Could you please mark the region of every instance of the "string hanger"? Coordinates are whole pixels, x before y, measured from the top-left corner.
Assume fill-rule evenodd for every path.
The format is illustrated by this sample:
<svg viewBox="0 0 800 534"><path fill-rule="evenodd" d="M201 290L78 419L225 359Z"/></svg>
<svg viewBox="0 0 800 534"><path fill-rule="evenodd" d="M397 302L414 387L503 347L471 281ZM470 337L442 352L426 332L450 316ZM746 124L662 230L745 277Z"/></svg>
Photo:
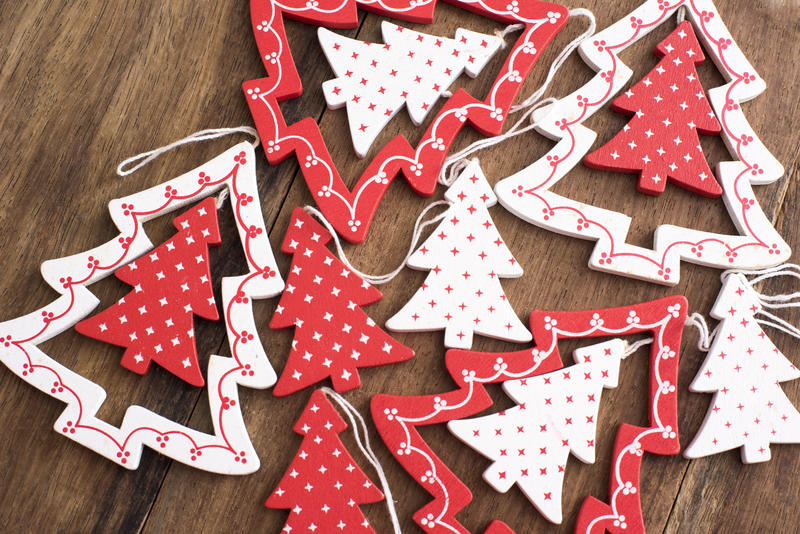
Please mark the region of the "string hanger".
<svg viewBox="0 0 800 534"><path fill-rule="evenodd" d="M157 158L161 155L174 149L179 146L218 138L238 133L244 133L252 136L254 140L251 143L255 149L260 145L260 138L257 132L254 128L247 126L237 126L239 127L207 129L201 130L191 134L188 136L163 146L136 155L123 160L117 167L116 171L119 176L127 176L137 171ZM131 168L126 167L133 164Z"/></svg>
<svg viewBox="0 0 800 534"><path fill-rule="evenodd" d="M362 453L373 467L378 475L385 498L387 507L395 534L401 534L402 532L400 525L391 491L383 468L379 460L375 454L370 444L369 433L364 418L352 404L340 394L327 387L323 387L319 389L328 397L337 403L347 416L353 429L357 445ZM363 432L363 443L361 435ZM359 424L356 424L356 418Z"/></svg>
<svg viewBox="0 0 800 534"><path fill-rule="evenodd" d="M348 259L344 251L338 234L322 213L314 207L306 205L303 210L315 217L329 232L333 238L339 259L352 271L366 281L373 285L379 285L387 283L395 278L402 270L415 249L425 228L442 220L448 214L447 209L426 222L424 219L428 212L440 206L452 206L451 202L447 200L441 200L430 203L420 214L415 222L413 235L407 252L403 260L396 268L389 272L381 275L371 275L363 272L354 267Z"/></svg>
<svg viewBox="0 0 800 534"><path fill-rule="evenodd" d="M715 327L713 331L710 331L707 323L703 315L697 312L694 312L686 317L685 324L687 326L694 326L698 331L699 337L698 335L697 349L703 352L708 352L712 342L718 332L719 326Z"/></svg>
<svg viewBox="0 0 800 534"><path fill-rule="evenodd" d="M555 98L542 99L545 92L566 60L583 42L594 34L596 27L596 21L594 15L589 9L577 8L569 11L570 17L581 16L587 18L589 24L586 30L564 47L552 63L545 80L540 87L520 103L510 108L510 114L524 111L519 119L505 132L499 135L478 140L460 151L447 157L441 169L438 182L449 187L468 163L465 158L476 152L501 143L509 139L527 132L539 126L539 122L533 119L534 113L540 109L556 102ZM503 37L512 31L520 29L521 25L511 25L497 35Z"/></svg>
<svg viewBox="0 0 800 534"><path fill-rule="evenodd" d="M786 263L774 267L757 270L728 270L723 272L721 276L722 281L732 274L739 274L744 276L760 304L760 309L754 313L754 318L759 324L777 329L800 340L800 328L790 323L769 310L775 310L800 307L800 290L788 294L768 295L761 292L754 287L758 283L774 278L788 277L800 280L800 266L792 263Z"/></svg>

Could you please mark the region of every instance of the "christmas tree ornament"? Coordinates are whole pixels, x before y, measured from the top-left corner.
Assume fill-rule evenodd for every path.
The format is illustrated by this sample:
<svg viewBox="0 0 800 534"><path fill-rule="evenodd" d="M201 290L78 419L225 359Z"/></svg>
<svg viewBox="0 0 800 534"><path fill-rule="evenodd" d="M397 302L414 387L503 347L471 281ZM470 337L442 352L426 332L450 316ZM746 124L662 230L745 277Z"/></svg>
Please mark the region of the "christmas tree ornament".
<svg viewBox="0 0 800 534"><path fill-rule="evenodd" d="M338 436L348 426L320 389L312 393L306 408L292 429L304 438L299 450L283 477L265 503L268 508L290 509L289 517L281 532L360 532L371 533L375 532L357 505L382 501L384 496L360 468Z"/></svg>
<svg viewBox="0 0 800 534"><path fill-rule="evenodd" d="M526 168L498 183L495 188L500 203L517 216L535 225L573 237L597 241L589 261L589 268L668 285L678 284L681 260L716 268L757 269L780 264L790 256L790 248L775 230L759 205L750 185L775 182L785 170L760 141L743 114L740 103L758 96L767 87L733 40L711 0L678 0L672 3L656 0L648 0L629 15L584 42L580 48L581 56L598 72L595 77L578 90L534 114L538 132L557 142L545 156ZM728 82L708 91L708 99L722 127L721 135L733 159L717 165L716 178L722 188L725 205L739 235L726 235L669 225L656 228L652 250L624 242L632 221L629 216L567 198L552 192L551 188L582 160L595 141L596 133L582 124L621 90L633 73L620 59L619 54L663 23L679 8L684 8L707 52Z"/></svg>
<svg viewBox="0 0 800 534"><path fill-rule="evenodd" d="M662 58L644 79L613 101L611 108L615 111L634 116L624 129L602 147L589 154L583 161L588 166L604 170L634 173L641 172L637 188L640 192L656 195L663 193L667 181L703 196L714 197L721 195L722 191L706 161L697 134L719 135L720 126L707 100L695 67L704 61L705 57L690 23L684 21L665 39L658 44L655 54Z"/></svg>
<svg viewBox="0 0 800 534"><path fill-rule="evenodd" d="M420 126L433 105L463 71L475 78L503 43L503 39L458 28L454 40L421 33L384 21L381 25L384 44L370 43L344 37L323 28L318 29L319 42L337 78L323 82L323 92L329 107L333 110L346 106L351 135L357 155L363 158L382 129L404 104L414 124Z"/></svg>
<svg viewBox="0 0 800 534"><path fill-rule="evenodd" d="M193 314L212 320L218 320L219 316L214 298L209 264L208 245L221 243L214 199L207 198L190 211L174 219L173 223L179 231L175 236L138 261L134 261L116 271L116 277L135 288L114 305L89 319L80 322L75 327L78 332L101 341L127 347L122 359L122 366L143 375L152 361L192 385L203 386L204 382L198 361L194 337Z"/></svg>
<svg viewBox="0 0 800 534"><path fill-rule="evenodd" d="M500 134L513 102L526 78L547 45L566 23L569 11L561 5L536 0L509 4L507 0L491 0L479 3L463 0L454 0L453 4L505 24L524 24L521 33L508 55L486 97L480 101L461 89L457 90L437 114L414 148L404 136L397 136L380 149L357 180L343 180L335 165L316 122L310 117L288 126L279 106L279 102L300 96L302 88L290 51L283 24L283 15L323 26L340 27L357 27L354 1L319 0L314 2L298 1L279 3L269 0L251 0L251 15L255 37L268 77L244 82L243 89L254 121L265 144L265 152L270 163L276 164L293 155L297 158L307 184L321 212L343 238L354 243L363 242L377 207L391 182L398 174L402 174L417 194L428 196L434 194L438 176L448 150L463 127L468 124L483 134L491 136ZM389 3L379 0L366 0L357 4L365 9L402 20L431 23L436 0L401 0ZM409 90L407 102L412 113L421 113L433 94L445 90L444 85L434 90L434 81L422 92ZM351 82L360 84L362 79L370 80L371 61L361 72L353 71ZM367 131L360 132L361 123L351 119L360 140L362 134L371 136L376 123L363 122ZM363 97L358 104L375 104L378 112L378 102ZM486 48L495 46L497 41L489 36ZM329 83L324 92L338 97ZM473 54L476 66L486 58ZM468 41L476 34L469 32L462 34ZM361 144L357 143L358 152L366 151ZM345 182L355 184L351 190Z"/></svg>
<svg viewBox="0 0 800 534"><path fill-rule="evenodd" d="M409 397L377 394L371 401L372 416L381 438L400 464L434 499L414 514L415 521L427 532L469 532L454 516L472 500L471 491L452 473L421 436L417 427L447 422L472 416L490 406L492 402L483 384L523 379L559 370L563 367L558 350L558 339L572 338L612 337L650 333L655 341L651 350L649 395L650 425L646 428L623 424L618 431L609 488L609 505L591 497L585 502L578 520L584 531L613 527L614 520L632 528L643 525L639 494L630 492L631 487L639 487L639 468L645 451L657 454L678 454L679 448L677 433L677 396L676 392L678 355L687 305L685 297L675 296L625 307L579 311L534 311L529 321L536 347L508 353L481 353L456 349L449 350L446 355L446 367L459 389L441 394Z"/></svg>
<svg viewBox="0 0 800 534"><path fill-rule="evenodd" d="M501 521L495 520L490 523L490 524L484 532L484 534L515 534L513 530L507 525Z"/></svg>
<svg viewBox="0 0 800 534"><path fill-rule="evenodd" d="M783 392L780 383L800 378L800 372L775 346L760 327L756 317L762 307L759 297L742 274L733 273L726 277L721 291L711 311L711 316L721 321L705 361L690 386L690 391L714 393L707 415L692 442L684 451L686 458L697 458L741 447L741 456L744 463L764 462L771 459L770 443L800 443L800 414Z"/></svg>
<svg viewBox="0 0 800 534"><path fill-rule="evenodd" d="M276 396L285 396L330 377L336 391L344 392L360 387L359 368L390 364L404 361L413 357L414 352L392 338L361 310L360 306L376 303L383 296L380 292L349 269L325 247L333 236L300 207L294 209L282 247L283 252L292 255L293 260L286 287L270 323L272 329L295 327L294 338L286 365L273 391Z"/></svg>
<svg viewBox="0 0 800 534"><path fill-rule="evenodd" d="M564 473L570 452L585 463L595 463L596 428L602 389L617 387L620 361L623 357L628 344L619 338L576 350L573 355L576 364L558 371L534 377L503 382L503 390L518 404L513 408L478 418L452 421L448 423L449 430L462 441L495 462L484 473L484 480L498 491L505 493L516 483L527 497L550 522L558 523L562 521L561 498Z"/></svg>
<svg viewBox="0 0 800 534"><path fill-rule="evenodd" d="M444 198L451 203L441 222L419 249L408 258L407 266L417 269L428 269L430 273L421 287L406 305L385 323L388 329L402 332L445 329L444 345L448 347L468 349L472 346L473 333L516 342L527 342L531 340L530 333L521 322L508 301L500 283L500 278L520 277L524 272L503 241L489 214L488 208L496 204L497 200L477 161L473 160L447 190Z"/></svg>
<svg viewBox="0 0 800 534"><path fill-rule="evenodd" d="M250 441L242 415L238 395L238 385L261 389L275 384L276 376L257 337L252 311L252 299L274 297L284 288L269 243L258 198L253 145L246 142L234 146L201 166L167 182L109 203L111 217L120 234L103 245L78 254L44 262L41 271L46 282L61 295L56 300L40 309L21 317L0 323L0 361L27 383L67 404L54 426L58 432L126 468L136 469L145 445L173 459L197 468L224 474L245 474L258 470L259 461ZM228 190L237 228L249 271L242 275L222 279L222 307L232 357L211 356L207 372L209 403L214 433L201 432L165 418L141 406L129 406L119 428L109 424L96 415L107 393L98 385L57 362L37 347L74 325L89 314L100 302L86 287L125 266L154 248L143 229L144 223L203 199L224 188ZM140 265L149 261L145 255L138 261Z"/></svg>

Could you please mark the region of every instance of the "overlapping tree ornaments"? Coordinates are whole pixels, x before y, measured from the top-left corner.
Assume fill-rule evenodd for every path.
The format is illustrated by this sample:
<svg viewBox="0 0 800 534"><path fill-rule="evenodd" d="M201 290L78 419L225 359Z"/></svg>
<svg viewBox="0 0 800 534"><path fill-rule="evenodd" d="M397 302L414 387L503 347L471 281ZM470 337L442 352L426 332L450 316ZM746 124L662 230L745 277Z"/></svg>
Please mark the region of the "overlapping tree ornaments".
<svg viewBox="0 0 800 534"><path fill-rule="evenodd" d="M626 528L631 531L644 530L639 493L639 473L644 451L656 454L678 454L680 447L677 435L677 380L678 354L687 305L685 297L677 296L620 308L566 312L533 311L529 320L536 348L504 353L482 353L453 349L446 353L446 365L449 373L460 388L446 393L411 397L376 395L371 401L371 412L381 438L398 461L435 499L414 514L414 519L427 532L468 532L454 516L472 500L471 492L446 466L419 434L418 426L442 423L475 415L492 404L483 384L525 379L559 370L562 366L557 345L559 339L627 335L650 333L654 340L650 355L650 377L648 401L650 420L648 428L622 424L618 431L614 449L614 465L609 480L609 500L607 504L592 497L587 498L579 514L576 530L582 532L598 532Z"/></svg>
<svg viewBox="0 0 800 534"><path fill-rule="evenodd" d="M718 268L757 269L781 264L790 256L790 250L759 206L750 184L772 183L783 175L784 169L760 141L743 114L740 103L758 96L767 87L733 40L711 0L647 0L629 15L581 44L581 56L598 72L592 80L578 90L536 113L537 131L557 142L548 154L521 171L499 182L494 189L502 205L529 223L569 236L597 241L588 265L598 270L670 285L678 283L680 260ZM707 52L729 83L708 91L708 99L721 125L721 134L734 160L717 165L716 178L722 188L724 203L740 235L725 235L668 225L656 228L653 249L627 244L625 240L632 219L626 215L571 200L550 191L589 151L597 135L582 123L619 92L633 73L617 55L667 20L678 8L684 8ZM687 39L691 36L684 25L677 32L684 32ZM680 61L692 60L684 55ZM695 160L696 154L686 153ZM664 45L675 39L674 35Z"/></svg>
<svg viewBox="0 0 800 534"><path fill-rule="evenodd" d="M456 30L455 39L436 37L421 33L384 21L381 26L384 44L364 42L344 37L322 28L318 32L321 46L337 78L323 82L323 91L329 107L335 109L346 106L351 135L356 153L360 157L364 157L379 133L404 104L414 124L420 125L433 105L463 71L472 77L476 77L503 43L500 38L461 29Z"/></svg>
<svg viewBox="0 0 800 534"><path fill-rule="evenodd" d="M500 283L500 278L519 277L524 272L502 239L487 209L496 204L497 200L477 161L473 160L462 172L444 195L450 206L442 221L423 244L407 261L408 267L431 270L428 277L409 302L385 323L388 329L399 331L418 331L445 330L444 344L448 347L469 349L472 345L473 333L519 342L530 341L531 335L521 322L508 301Z"/></svg>
<svg viewBox="0 0 800 534"><path fill-rule="evenodd" d="M385 497L359 467L338 436L348 426L321 390L315 390L312 394L306 407L294 427L294 431L304 437L301 447L285 474L265 503L268 508L290 509L289 517L281 532L288 533L295 532L375 532L359 508L359 504L379 502Z"/></svg>
<svg viewBox="0 0 800 534"><path fill-rule="evenodd" d="M198 361L194 337L193 314L212 320L218 320L219 316L214 298L209 264L208 245L221 243L214 199L208 198L173 221L179 233L142 258L116 270L116 277L135 288L113 306L96 315L77 324L75 329L85 335L106 342L127 347L122 359L122 366L143 375L153 361L192 385L201 386L205 383Z"/></svg>
<svg viewBox="0 0 800 534"><path fill-rule="evenodd" d="M434 192L439 173L449 148L462 128L468 123L484 135L496 135L501 133L510 108L527 76L547 45L566 22L569 11L561 5L535 0L511 3L506 0L490 0L477 3L467 0L454 0L452 4L505 24L524 24L522 32L510 51L486 97L480 101L461 89L457 90L435 117L415 148L402 136L397 136L376 154L352 189L348 188L337 170L316 122L310 117L288 126L279 106L280 101L298 97L303 90L291 55L283 24L283 15L317 25L341 28L358 26L354 0L327 0L279 2L272 0L251 0L251 15L254 34L268 77L244 82L243 89L270 163L279 163L294 153L297 158L309 189L323 214L341 236L350 242L363 242L375 211L391 181L401 172L417 193L428 196ZM362 8L399 19L427 23L432 22L436 0L400 0L389 3L382 0L363 0L356 3ZM366 73L353 72L354 76L366 77ZM487 46L495 41L487 39Z"/></svg>
<svg viewBox="0 0 800 534"><path fill-rule="evenodd" d="M70 256L45 262L42 266L43 279L62 295L51 303L27 315L0 323L0 361L27 383L65 403L66 407L55 423L58 432L127 468L134 469L139 465L143 446L147 446L169 457L197 468L224 474L244 474L258 470L259 460L251 444L239 405L238 385L263 389L275 383L276 377L257 335L252 312L252 299L276 296L283 287L268 240L258 198L253 145L245 142L234 146L201 166L167 182L109 203L111 217L120 232L117 237L93 249ZM214 433L207 433L194 430L139 406L128 407L120 427L108 424L95 416L107 395L100 386L57 362L37 346L69 328L88 315L99 301L86 287L125 266L154 248L143 230L143 223L203 199L224 188L228 189L236 225L248 267L248 273L222 279L222 305L231 357L210 356L207 376L209 401ZM148 261L146 255L137 262Z"/></svg>
<svg viewBox="0 0 800 534"><path fill-rule="evenodd" d="M684 451L686 458L697 458L741 447L742 461L746 463L764 462L771 459L770 443L800 443L800 414L783 392L780 383L800 378L800 372L775 346L760 327L755 317L761 308L759 300L746 278L740 274L729 274L711 312L712 316L721 322L705 361L690 386L690 391L714 393L707 415L693 441Z"/></svg>
<svg viewBox="0 0 800 534"><path fill-rule="evenodd" d="M589 154L583 161L586 165L604 170L641 173L637 188L640 192L657 195L663 192L668 181L704 196L715 197L721 195L722 191L706 161L697 134L716 135L720 133L720 126L707 100L694 65L704 62L705 57L690 23L684 22L656 47L656 54L663 58L649 74L612 102L612 110L634 116L624 129L602 147Z"/></svg>
<svg viewBox="0 0 800 534"><path fill-rule="evenodd" d="M478 418L452 421L447 425L451 432L468 445L495 462L484 472L484 479L496 490L505 493L516 483L538 510L551 522L562 523L561 499L563 480L570 452L585 463L594 463L596 431L602 389L617 387L620 363L628 343L616 339L576 350L573 356L576 364L557 371L529 378L503 382L503 390L518 404L513 408Z"/></svg>
<svg viewBox="0 0 800 534"><path fill-rule="evenodd" d="M271 328L295 327L295 335L285 368L273 391L276 396L288 395L330 377L336 391L343 392L360 387L359 368L402 362L413 357L414 352L392 338L361 310L360 306L376 302L383 296L380 292L349 269L325 247L331 239L331 234L299 206L294 211L281 249L294 258L283 294L270 323Z"/></svg>

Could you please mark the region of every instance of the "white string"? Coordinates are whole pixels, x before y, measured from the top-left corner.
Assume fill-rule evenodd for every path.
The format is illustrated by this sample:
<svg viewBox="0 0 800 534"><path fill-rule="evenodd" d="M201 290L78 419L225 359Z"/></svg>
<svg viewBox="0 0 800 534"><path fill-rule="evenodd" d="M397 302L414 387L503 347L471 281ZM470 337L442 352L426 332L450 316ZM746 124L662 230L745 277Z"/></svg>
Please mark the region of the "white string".
<svg viewBox="0 0 800 534"><path fill-rule="evenodd" d="M527 108L538 101L542 97L557 73L571 53L580 46L583 41L593 35L596 29L596 22L594 14L590 10L583 8L576 8L569 11L570 17L581 16L588 18L589 25L586 30L567 45L562 50L552 63L550 69L544 82L538 89L522 102L509 108L512 114Z"/></svg>
<svg viewBox="0 0 800 534"><path fill-rule="evenodd" d="M510 107L510 114L525 110L523 115L504 133L491 137L478 140L460 151L447 157L440 171L438 182L448 187L454 182L464 166L451 168L472 154L483 149L490 147L527 132L537 127L539 123L533 120L534 111L558 101L554 98L541 99L557 73L571 53L586 39L595 33L596 25L595 17L591 11L581 8L576 8L569 11L571 16L583 16L588 19L589 25L587 29L564 48L554 60L543 84L532 94L519 104ZM498 36L503 37L512 31L519 29L518 25L511 25L501 32L497 32Z"/></svg>
<svg viewBox="0 0 800 534"><path fill-rule="evenodd" d="M222 189L217 197L216 202L216 208L217 210L221 209L224 203L228 197L229 195L229 191L227 187Z"/></svg>
<svg viewBox="0 0 800 534"><path fill-rule="evenodd" d="M697 312L695 312L685 318L685 325L690 326L695 326L699 333L697 345L698 350L705 352L709 351L712 341L717 333L719 326L718 326L711 332L703 315Z"/></svg>
<svg viewBox="0 0 800 534"><path fill-rule="evenodd" d="M251 143L255 149L260 143L260 139L257 132L254 128L247 126L240 126L232 128L221 128L201 130L190 135L184 138L163 146L137 155L126 159L119 164L116 171L119 176L126 176L135 172L163 154L181 145L193 143L217 138L237 133L245 133L251 135L255 140ZM130 169L125 167L135 163Z"/></svg>
<svg viewBox="0 0 800 534"><path fill-rule="evenodd" d="M677 15L677 23L680 24L685 21L686 12L686 8L683 4L678 10Z"/></svg>
<svg viewBox="0 0 800 534"><path fill-rule="evenodd" d="M398 267L388 273L381 275L370 275L362 272L354 267L347 258L337 233L322 213L312 206L306 206L302 209L316 218L327 228L333 238L339 258L349 269L368 282L374 285L379 285L384 284L394 279L405 266L408 259L414 252L423 231L426 227L439 221L447 215L448 211L445 211L428 221L422 222L425 216L431 209L444 205L450 206L452 202L445 200L440 200L430 204L421 212L416 221L412 238L408 251L404 258Z"/></svg>
<svg viewBox="0 0 800 534"><path fill-rule="evenodd" d="M766 317L766 319L754 318L760 324L777 329L794 337L800 339L800 329L766 309L780 309L800 307L800 292L796 291L788 294L766 295L755 289L754 285L771 278L788 277L800 280L800 265L788 263L769 268L754 270L727 270L722 273L721 278L724 282L727 277L732 274L740 274L745 277L760 304L760 309L753 315ZM754 277L748 280L749 275Z"/></svg>
<svg viewBox="0 0 800 534"><path fill-rule="evenodd" d="M395 534L402 533L390 488L383 469L377 457L371 447L367 426L363 418L356 408L340 394L327 387L322 387L321 390L324 394L336 402L348 417L352 426L358 447L376 471L380 481ZM364 443L362 444L359 427L356 423L355 419L357 419L364 436Z"/></svg>
<svg viewBox="0 0 800 534"><path fill-rule="evenodd" d="M449 169L457 164L464 166L457 168L461 170L467 165L461 163L468 156L483 149L499 144L506 140L522 134L535 128L539 125L539 121L532 121L533 114L536 110L556 102L556 98L547 98L532 105L508 131L499 135L478 140L460 151L447 157L441 168L439 176L438 182L448 187L455 181L459 173ZM528 125L523 126L524 123L530 121Z"/></svg>
<svg viewBox="0 0 800 534"><path fill-rule="evenodd" d="M495 29L494 33L497 37L501 39L501 48L504 49L508 46L505 40L505 38L508 34L519 30L524 28L526 25L519 23L506 26L503 30Z"/></svg>
<svg viewBox="0 0 800 534"><path fill-rule="evenodd" d="M643 346L653 343L654 339L652 337L648 337L639 340L633 343L627 343L626 348L622 354L621 358L625 359L632 354L637 350Z"/></svg>

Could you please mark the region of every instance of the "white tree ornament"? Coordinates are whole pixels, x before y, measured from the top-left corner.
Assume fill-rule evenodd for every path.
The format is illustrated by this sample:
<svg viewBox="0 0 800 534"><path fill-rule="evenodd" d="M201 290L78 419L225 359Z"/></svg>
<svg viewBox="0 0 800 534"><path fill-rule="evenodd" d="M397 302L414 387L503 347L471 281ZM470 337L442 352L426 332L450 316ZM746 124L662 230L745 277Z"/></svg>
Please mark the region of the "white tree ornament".
<svg viewBox="0 0 800 534"><path fill-rule="evenodd" d="M55 301L30 314L0 323L0 361L27 383L65 403L66 407L55 423L56 431L131 470L139 466L143 446L147 446L171 458L199 469L225 474L246 474L258 470L259 460L252 445L243 419L238 396L238 385L260 389L272 386L277 378L258 339L252 309L252 299L272 297L280 293L284 286L271 250L258 198L253 145L245 142L235 146L197 168L167 182L109 203L110 216L119 230L118 236L98 247L75 255L44 262L40 270L46 282L62 295ZM100 301L85 287L107 276L154 248L143 229L145 223L228 187L237 229L248 266L247 274L222 278L222 304L231 357L211 355L208 366L207 386L214 433L207 433L189 428L140 406L129 406L119 428L109 424L95 416L107 395L102 387L55 361L37 346L71 327L91 312Z"/></svg>
<svg viewBox="0 0 800 534"><path fill-rule="evenodd" d="M502 205L522 219L555 232L597 242L588 264L593 269L668 285L678 284L680 260L718 268L757 269L777 265L789 258L791 251L759 206L750 184L772 183L783 175L784 169L761 142L747 121L739 104L760 95L767 87L735 43L711 0L648 0L629 15L583 42L579 49L582 57L599 73L578 91L535 113L538 132L558 142L548 154L521 171L499 182L494 188ZM581 161L595 141L596 133L583 125L585 120L600 109L622 89L633 73L620 59L618 54L667 20L680 7L685 7L687 20L691 21L706 50L729 83L708 91L708 99L722 127L722 137L733 159L719 164L715 172L723 190L723 200L739 235L723 235L671 225L662 225L656 228L652 250L624 242L632 219L625 214L578 202L554 193L550 189Z"/></svg>
<svg viewBox="0 0 800 534"><path fill-rule="evenodd" d="M454 40L413 31L384 21L381 27L384 44L364 42L344 37L323 28L318 29L318 37L324 53L337 77L323 83L323 92L330 109L336 109L346 106L354 148L359 157L364 157L379 133L405 103L413 123L420 125L438 99L463 71L475 78L503 43L501 38L458 28Z"/></svg>
<svg viewBox="0 0 800 534"><path fill-rule="evenodd" d="M733 273L727 277L710 315L722 321L705 360L690 386L690 391L715 393L706 416L696 436L683 453L688 458L697 458L740 447L743 463L765 462L771 458L770 443L800 443L800 415L781 389L780 382L800 378L800 372L775 346L762 330L754 316L761 308L758 297L743 275Z"/></svg>
<svg viewBox="0 0 800 534"><path fill-rule="evenodd" d="M502 383L504 390L518 405L510 409L483 417L448 422L448 429L462 441L494 462L484 473L484 480L496 490L505 494L515 482L535 507L552 523L562 523L561 501L564 473L570 452L584 463L594 463L597 420L602 390L617 387L620 361L627 345L624 340L614 339L606 342L578 349L573 354L576 364L547 374Z"/></svg>
<svg viewBox="0 0 800 534"><path fill-rule="evenodd" d="M516 342L529 342L532 336L511 307L500 283L500 278L520 277L524 272L503 241L488 212L488 208L496 204L497 200L478 163L473 160L446 192L445 197L451 204L442 221L423 244L408 260L407 265L412 268L431 270L426 280L405 306L385 323L388 329L402 332L445 330L444 344L448 347L468 349L472 346L473 333Z"/></svg>

